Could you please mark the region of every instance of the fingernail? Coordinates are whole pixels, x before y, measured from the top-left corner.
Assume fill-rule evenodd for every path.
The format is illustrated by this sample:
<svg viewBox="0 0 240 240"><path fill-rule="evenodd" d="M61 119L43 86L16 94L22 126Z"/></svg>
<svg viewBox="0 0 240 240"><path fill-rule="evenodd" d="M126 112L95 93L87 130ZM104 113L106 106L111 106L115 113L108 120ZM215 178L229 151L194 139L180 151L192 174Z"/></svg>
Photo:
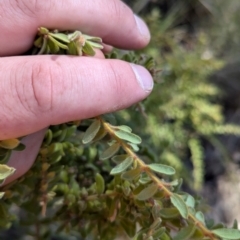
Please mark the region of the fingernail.
<svg viewBox="0 0 240 240"><path fill-rule="evenodd" d="M140 85L144 91L149 92L153 89L153 81L152 77L148 71L143 67L135 64L130 64Z"/></svg>
<svg viewBox="0 0 240 240"><path fill-rule="evenodd" d="M144 21L139 17L136 15L134 15L136 23L137 23L137 28L138 26L139 31L145 38L150 39L150 33L148 28Z"/></svg>

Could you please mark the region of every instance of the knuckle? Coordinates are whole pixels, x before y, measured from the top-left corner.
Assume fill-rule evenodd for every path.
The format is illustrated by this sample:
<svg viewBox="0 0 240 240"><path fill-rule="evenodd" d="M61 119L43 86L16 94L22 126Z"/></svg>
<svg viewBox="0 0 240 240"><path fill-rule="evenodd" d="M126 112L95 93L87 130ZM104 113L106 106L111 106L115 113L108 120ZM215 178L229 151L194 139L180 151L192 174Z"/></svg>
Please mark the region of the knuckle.
<svg viewBox="0 0 240 240"><path fill-rule="evenodd" d="M112 12L113 16L119 18L123 16L123 5L119 3L121 2L117 0L112 0L111 3L110 5L109 3L110 12Z"/></svg>
<svg viewBox="0 0 240 240"><path fill-rule="evenodd" d="M58 67L52 62L44 61L43 63L39 62L32 64L30 72L29 81L29 93L30 91L29 97L30 95L29 101L32 101L28 105L31 111L34 112L38 112L42 113L51 111L53 108L53 103L54 93L53 89L56 84L57 84L57 80L62 75L59 72Z"/></svg>
<svg viewBox="0 0 240 240"><path fill-rule="evenodd" d="M52 0L47 1L37 0L14 0L13 2L10 0L10 3L11 5L14 9L15 10L20 13L30 17L35 17L41 14L45 14L49 12L52 7L54 1Z"/></svg>
<svg viewBox="0 0 240 240"><path fill-rule="evenodd" d="M114 60L116 61L109 61L108 63L109 67L108 68L110 72L110 78L111 78L109 82L111 85L111 90L112 88L113 92L118 93L114 96L118 96L118 94L123 92L125 88L123 85L124 81L123 80L123 75L122 77L121 72L117 71L116 64L118 64L118 60ZM119 100L118 98L117 102Z"/></svg>

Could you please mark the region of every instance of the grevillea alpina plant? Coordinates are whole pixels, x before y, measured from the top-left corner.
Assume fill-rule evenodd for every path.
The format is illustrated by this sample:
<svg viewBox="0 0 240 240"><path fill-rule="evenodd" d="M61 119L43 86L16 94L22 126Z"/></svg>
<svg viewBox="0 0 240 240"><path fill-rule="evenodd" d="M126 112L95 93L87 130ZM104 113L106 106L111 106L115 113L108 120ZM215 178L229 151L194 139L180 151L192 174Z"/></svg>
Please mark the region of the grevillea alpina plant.
<svg viewBox="0 0 240 240"><path fill-rule="evenodd" d="M54 235L66 239L70 236L74 236L79 239L115 239L119 236L135 240L176 240L201 239L205 240L232 239L240 239L240 232L235 221L232 228L226 228L224 225L205 220L204 214L201 210L201 202L188 193L181 191L182 179L174 178L176 170L171 166L160 163L144 162L147 152L142 151L142 142L141 137L135 134L129 126L119 124L113 113L81 121L71 122L49 127L34 165L24 176L12 183L1 188L0 213L0 225L2 229L8 228L13 224L20 226L25 235L29 235L39 239L51 239ZM42 27L38 29L38 33L32 50L32 54L65 54L82 56L82 54L93 56L96 48L102 49L102 42L100 38L85 35L78 31L72 32L60 32L56 30L52 31ZM0 140L0 177L2 181L14 172L13 168L7 166L7 162L12 151L20 151L25 148L20 139ZM119 57L115 52L107 57L118 58L144 65L154 76L157 72L152 57L134 54L126 54ZM143 108L139 105L138 110Z"/></svg>

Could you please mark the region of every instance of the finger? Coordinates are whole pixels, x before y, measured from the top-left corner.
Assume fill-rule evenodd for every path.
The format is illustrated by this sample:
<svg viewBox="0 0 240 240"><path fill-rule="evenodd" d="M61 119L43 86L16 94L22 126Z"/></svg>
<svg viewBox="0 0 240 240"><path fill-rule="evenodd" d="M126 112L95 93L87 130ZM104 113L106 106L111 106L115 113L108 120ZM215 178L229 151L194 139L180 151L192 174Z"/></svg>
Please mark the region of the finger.
<svg viewBox="0 0 240 240"><path fill-rule="evenodd" d="M0 55L15 54L27 49L31 46L38 27L42 26L54 29L74 30L78 29L86 34L95 35L102 37L105 43L117 47L127 49L136 49L144 47L148 43L150 39L149 31L145 23L138 17L133 14L131 9L119 0L90 0L86 1L70 0L61 1L57 0L40 1L36 0L21 0L17 1L7 0L0 3L0 17L5 20L0 22L1 35L5 37L0 39ZM9 16L15 16L10 19Z"/></svg>
<svg viewBox="0 0 240 240"><path fill-rule="evenodd" d="M8 57L0 59L0 114L1 118L0 123L0 139L5 139L29 134L41 129L52 124L59 124L65 122L93 117L104 113L111 112L128 107L133 104L147 97L152 89L153 83L151 76L145 68L122 61L118 60L108 60L89 57L49 56L30 56L26 57Z"/></svg>
<svg viewBox="0 0 240 240"><path fill-rule="evenodd" d="M105 58L104 54L102 50L96 49L95 51L95 55L92 57L103 59Z"/></svg>
<svg viewBox="0 0 240 240"><path fill-rule="evenodd" d="M34 162L38 153L46 131L46 129L43 129L24 138L23 138L21 142L25 145L26 148L22 151L13 152L8 162L8 166L15 168L16 170L13 175L12 175L6 179L2 186L6 185L11 182L23 175L30 169Z"/></svg>
<svg viewBox="0 0 240 240"><path fill-rule="evenodd" d="M113 46L105 44L103 44L103 49L102 50L104 54L106 54L112 52L113 48Z"/></svg>

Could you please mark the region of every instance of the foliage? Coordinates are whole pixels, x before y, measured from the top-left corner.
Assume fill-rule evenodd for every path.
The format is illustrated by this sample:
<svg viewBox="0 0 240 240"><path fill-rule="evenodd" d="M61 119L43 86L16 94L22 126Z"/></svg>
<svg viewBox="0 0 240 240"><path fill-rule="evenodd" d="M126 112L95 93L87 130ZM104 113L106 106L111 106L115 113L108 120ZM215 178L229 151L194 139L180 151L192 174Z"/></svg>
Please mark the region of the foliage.
<svg viewBox="0 0 240 240"><path fill-rule="evenodd" d="M203 22L202 26L209 29L208 33L211 40L214 41L214 45L212 46L213 50L217 52L220 56L231 61L235 60L239 58L237 49L239 49L239 44L240 40L239 29L240 17L238 13L240 9L240 4L238 0L232 0L227 2L223 0L199 0L205 7L211 15L210 24L207 22ZM221 19L221 21L218 20Z"/></svg>
<svg viewBox="0 0 240 240"><path fill-rule="evenodd" d="M205 48L206 35L199 35L199 42L195 39L185 41L186 35L171 29L171 18L161 31L158 27L160 22L158 12L153 11L147 20L151 22L152 30L157 32L147 51L153 55L161 69L157 69L152 59L140 53L114 53L106 57L118 58L144 65L155 76L158 83L152 96L142 103L138 104L131 109L86 120L52 126L48 130L35 163L31 170L21 178L1 189L0 212L0 226L7 229L11 224L20 225L25 237L32 236L36 239L50 239L57 236L67 240L71 235L78 239L114 239L118 236L128 237L135 240L170 239L178 240L191 239L240 239L240 232L236 221L232 229L205 219L200 200L181 190L182 176L190 183L192 179L183 160L189 157L191 151L194 184L196 188L200 188L203 175L203 152L201 142L203 138L211 140L215 134L240 134L239 126L225 124L220 107L216 102L219 90L208 82L207 78L212 71L221 67L222 63L210 56ZM79 33L50 31L40 27L38 37L35 42L34 54L44 54L51 53L80 55L84 53L93 56L95 47L101 48L101 39ZM15 170L4 166L12 150L20 150L24 148L18 139L0 141L1 155L0 176L5 177ZM18 205L20 218L13 210Z"/></svg>
<svg viewBox="0 0 240 240"><path fill-rule="evenodd" d="M219 149L220 144L217 136L224 134L240 134L240 127L236 125L225 123L223 114L222 107L218 102L222 93L217 86L213 85L209 80L210 74L224 66L223 62L214 58L213 53L209 50L207 37L204 33L200 33L194 38L189 36L187 32L174 27L176 19L174 16L179 9L178 7L170 12L167 18L162 19L158 10L154 9L146 19L150 27L151 31L155 33L149 46L144 52L146 52L153 56L158 65L162 69L155 69L154 73L156 77L157 83L151 96L142 104L138 104L131 109L120 112L117 116L118 121L130 126L140 135L146 140L140 148L140 152L145 155L144 160L148 162L161 162L176 167L178 177L183 177L186 183L195 190L200 190L203 183L205 163L204 162L203 141L208 141L214 146ZM129 61L136 61L134 53L133 55L126 54L123 59ZM226 155L224 150L222 150L222 158Z"/></svg>

